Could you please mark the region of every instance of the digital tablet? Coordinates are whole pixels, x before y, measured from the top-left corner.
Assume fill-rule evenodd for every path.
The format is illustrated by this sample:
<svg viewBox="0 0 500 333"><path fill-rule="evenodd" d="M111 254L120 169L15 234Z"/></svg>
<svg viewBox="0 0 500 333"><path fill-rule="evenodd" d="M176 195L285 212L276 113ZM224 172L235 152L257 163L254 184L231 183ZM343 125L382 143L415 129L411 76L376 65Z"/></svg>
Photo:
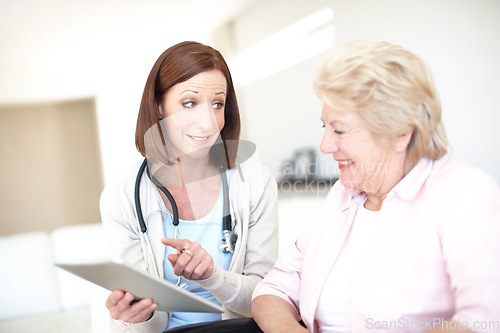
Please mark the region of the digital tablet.
<svg viewBox="0 0 500 333"><path fill-rule="evenodd" d="M199 312L222 313L224 309L219 305L202 298L186 290L182 289L167 281L159 279L126 264L113 261L102 261L104 262L82 263L56 263L55 265L82 278L111 291L118 289L130 292L138 298L152 298L158 305L157 310L171 312Z"/></svg>

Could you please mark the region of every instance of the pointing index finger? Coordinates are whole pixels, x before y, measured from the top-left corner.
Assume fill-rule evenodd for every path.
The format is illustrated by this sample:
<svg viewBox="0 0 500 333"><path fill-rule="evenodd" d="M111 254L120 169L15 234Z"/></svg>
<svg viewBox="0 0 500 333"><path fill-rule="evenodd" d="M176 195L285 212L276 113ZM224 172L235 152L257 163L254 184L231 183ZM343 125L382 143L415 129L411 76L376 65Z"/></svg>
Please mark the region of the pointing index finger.
<svg viewBox="0 0 500 333"><path fill-rule="evenodd" d="M179 239L169 238L164 238L161 240L164 245L170 246L176 249L180 252L185 246L184 245L184 241Z"/></svg>

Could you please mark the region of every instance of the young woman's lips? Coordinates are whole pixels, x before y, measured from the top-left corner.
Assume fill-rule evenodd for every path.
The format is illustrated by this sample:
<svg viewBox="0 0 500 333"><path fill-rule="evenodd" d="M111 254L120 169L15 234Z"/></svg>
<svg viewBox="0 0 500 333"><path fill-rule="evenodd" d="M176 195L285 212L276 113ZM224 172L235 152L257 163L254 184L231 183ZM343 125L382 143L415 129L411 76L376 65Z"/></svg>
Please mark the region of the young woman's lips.
<svg viewBox="0 0 500 333"><path fill-rule="evenodd" d="M208 143L211 136L195 136L189 135L187 134L188 137L194 142L198 144L203 144Z"/></svg>

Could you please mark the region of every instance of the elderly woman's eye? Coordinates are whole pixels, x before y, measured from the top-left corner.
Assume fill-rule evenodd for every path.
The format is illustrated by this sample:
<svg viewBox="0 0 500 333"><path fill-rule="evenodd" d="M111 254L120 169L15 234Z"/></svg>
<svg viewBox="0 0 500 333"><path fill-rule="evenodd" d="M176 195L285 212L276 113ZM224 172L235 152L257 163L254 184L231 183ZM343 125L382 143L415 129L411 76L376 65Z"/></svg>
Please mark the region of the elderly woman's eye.
<svg viewBox="0 0 500 333"><path fill-rule="evenodd" d="M182 103L183 106L187 108L191 108L195 106L196 103L193 101L186 101Z"/></svg>
<svg viewBox="0 0 500 333"><path fill-rule="evenodd" d="M334 133L339 134L339 135L344 134L344 131L342 130L336 129L335 128Z"/></svg>

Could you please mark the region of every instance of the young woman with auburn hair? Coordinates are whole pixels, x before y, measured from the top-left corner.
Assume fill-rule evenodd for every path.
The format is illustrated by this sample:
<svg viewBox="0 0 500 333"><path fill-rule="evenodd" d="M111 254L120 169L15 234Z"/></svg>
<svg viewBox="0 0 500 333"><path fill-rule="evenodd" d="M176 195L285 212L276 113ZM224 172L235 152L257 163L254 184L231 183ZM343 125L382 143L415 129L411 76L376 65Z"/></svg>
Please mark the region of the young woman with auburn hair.
<svg viewBox="0 0 500 333"><path fill-rule="evenodd" d="M157 332L180 325L229 318L250 316L250 298L256 285L273 266L278 251L277 216L277 186L269 171L251 158L236 165L240 127L240 117L234 88L229 70L221 54L211 47L195 42L183 42L169 48L159 58L153 67L146 83L139 112L136 131L136 147L145 159L122 174L106 187L101 197L101 211L103 224L111 239L114 255L123 261L159 278L167 280L204 298L222 305L224 314L208 314L179 312L169 313L156 310L157 304L151 298L133 302L134 296L129 291L116 290L112 292L106 302L112 318L112 331Z"/></svg>

